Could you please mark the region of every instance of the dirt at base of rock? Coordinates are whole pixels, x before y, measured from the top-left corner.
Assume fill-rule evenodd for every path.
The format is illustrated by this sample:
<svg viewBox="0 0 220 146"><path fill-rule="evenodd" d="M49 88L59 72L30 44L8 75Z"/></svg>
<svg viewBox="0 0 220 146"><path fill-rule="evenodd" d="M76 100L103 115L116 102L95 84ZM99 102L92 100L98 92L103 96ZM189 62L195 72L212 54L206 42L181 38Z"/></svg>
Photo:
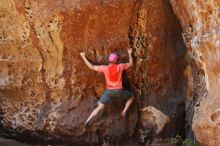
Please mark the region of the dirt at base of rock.
<svg viewBox="0 0 220 146"><path fill-rule="evenodd" d="M33 145L20 142L12 139L8 139L6 138L0 137L0 146L67 146L67 145L55 145L45 144L47 145L37 144ZM170 145L169 139L163 139L157 138L151 143L153 144L147 145L141 145L144 146L175 146L171 144ZM132 145L135 146L139 146L137 145ZM68 146L71 146L69 144ZM75 144L74 146L76 146Z"/></svg>
<svg viewBox="0 0 220 146"><path fill-rule="evenodd" d="M15 140L5 138L1 137L0 138L0 146L34 146L32 145L31 145L19 142Z"/></svg>

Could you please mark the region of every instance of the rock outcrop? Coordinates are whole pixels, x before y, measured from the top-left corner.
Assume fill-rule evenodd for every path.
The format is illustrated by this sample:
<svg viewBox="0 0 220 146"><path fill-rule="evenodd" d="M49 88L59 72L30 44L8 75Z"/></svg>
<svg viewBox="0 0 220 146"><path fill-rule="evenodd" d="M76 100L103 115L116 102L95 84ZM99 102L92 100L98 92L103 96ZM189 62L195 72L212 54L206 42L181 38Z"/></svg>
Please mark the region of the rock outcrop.
<svg viewBox="0 0 220 146"><path fill-rule="evenodd" d="M50 0L40 1L26 0L22 1L14 0L10 1L2 0L0 7L1 12L0 19L1 38L0 61L1 66L0 81L1 95L0 93L1 124L3 128L3 133L16 138L26 135L40 140L64 143L89 144L98 144L107 139L108 142L116 144L123 142L122 135L125 139L134 133L138 118L137 115L137 107L142 108L148 105L153 105L171 118L172 124L168 125L168 130L176 133L176 124L184 110L183 95L183 73L185 48L181 35L181 27L173 12L169 1L160 0L156 2L152 1L73 1L69 0L65 1L55 1ZM135 94L137 101L137 106L134 105L130 111L128 120L126 121L119 117L122 107L120 102L120 106L116 103L114 108L107 108L105 112L96 119L90 129L84 129L83 123L90 113L95 107L97 101L104 89L105 84L102 76L89 70L84 64L79 55L80 52L85 51L87 56L93 64L106 64L106 57L112 51L117 51L121 58L120 62L125 62L128 60L126 52L128 47L133 47L134 53L135 65L125 76L124 85Z"/></svg>
<svg viewBox="0 0 220 146"><path fill-rule="evenodd" d="M135 106L131 109L129 119L120 118L120 113L123 107L124 102L120 102L120 106L116 104L117 108L108 108L101 116L97 118L91 128L85 130L83 123L95 107L98 99L104 89L104 81L101 75L95 73L87 68L78 54L82 51L86 51L87 57L99 64L105 55L106 47L109 49L108 42L113 43L118 43L123 47L127 47L129 43L128 34L129 23L133 15L132 9L135 7L133 2L120 2L116 4L107 2L97 2L67 1L63 3L63 1L9 1L5 0L0 3L1 15L1 72L0 76L1 80L0 86L1 90L1 124L8 136L23 137L28 134L30 138L52 142L78 144L98 144L103 141L106 137L110 137L115 143L119 141L121 136L125 138L131 136L135 129L137 120L137 111ZM118 49L117 45L109 44Z"/></svg>
<svg viewBox="0 0 220 146"><path fill-rule="evenodd" d="M131 138L138 123L138 108L144 108L150 105L155 107L169 117L170 121L160 135L162 137L184 132L185 109L186 111L188 137L192 128L198 142L203 146L215 146L220 144L218 139L219 127L219 94L218 90L220 83L219 36L219 9L220 5L217 0L156 0L129 0L125 1L101 0L82 1L78 0L59 0L55 1L51 0L38 1L30 0L0 0L0 106L1 134L16 138L29 136L35 139L56 143L89 144L103 144L121 145L126 143L125 139ZM128 61L126 49L131 46L134 51L134 66L124 76L124 86L136 95L136 103L129 112L129 117L127 121L119 117L124 101L116 101L112 106L107 108L93 123L91 128L87 129L83 128L83 122L94 108L105 87L104 79L101 75L90 70L85 66L79 55L80 52L85 51L86 55L93 64L107 64L107 55L114 50L121 56L120 62Z"/></svg>
<svg viewBox="0 0 220 146"><path fill-rule="evenodd" d="M188 125L192 125L192 129L195 135L196 140L200 143L201 146L216 146L220 145L220 141L219 137L220 133L220 117L219 110L220 104L219 100L220 76L220 20L220 5L219 1L213 0L207 0L209 1L201 0L197 1L193 0L170 0L175 12L181 23L183 31L183 35L184 41L187 47L187 53L189 64L185 71L185 74L188 79L188 85L186 102L186 106Z"/></svg>

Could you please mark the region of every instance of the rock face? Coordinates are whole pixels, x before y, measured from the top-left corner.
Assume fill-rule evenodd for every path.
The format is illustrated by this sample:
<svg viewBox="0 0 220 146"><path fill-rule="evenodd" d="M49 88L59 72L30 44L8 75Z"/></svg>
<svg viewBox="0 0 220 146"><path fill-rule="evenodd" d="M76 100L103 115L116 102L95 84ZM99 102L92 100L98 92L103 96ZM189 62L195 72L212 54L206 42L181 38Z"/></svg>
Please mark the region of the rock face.
<svg viewBox="0 0 220 146"><path fill-rule="evenodd" d="M185 74L188 79L187 100L186 108L187 112L187 119L190 126L192 123L192 129L195 135L196 140L200 143L201 146L215 146L220 145L220 141L219 137L220 133L220 102L219 98L220 78L220 22L220 5L219 1L213 0L207 0L209 1L201 0L197 1L185 0L170 0L175 11L181 23L183 30L183 35L184 41L187 47L187 53L189 64L185 71Z"/></svg>
<svg viewBox="0 0 220 146"><path fill-rule="evenodd" d="M96 120L90 129L85 129L83 123L95 107L98 98L104 89L104 81L101 75L95 73L87 68L79 55L80 51L85 51L89 58L100 63L104 56L106 49L102 47L109 47L107 43L116 43L124 47L129 44L128 33L130 20L131 20L135 3L131 2L126 3L120 2L116 4L105 2L85 2L57 1L55 4L53 0L44 2L36 1L1 1L1 30L2 34L1 49L1 96L2 126L7 130L9 135L16 133L21 136L25 134L45 140L53 142L57 140L61 143L90 144L97 144L103 141L107 136L117 142L122 134L125 138L132 135L136 127L137 113L135 106L130 111L130 118L126 121L119 116L123 106L117 106L117 108L109 108ZM118 48L117 44L113 45Z"/></svg>
<svg viewBox="0 0 220 146"><path fill-rule="evenodd" d="M120 0L116 1L110 0L93 0L89 1L71 0L46 0L42 1L26 0L0 0L0 7L0 105L2 134L16 138L27 137L55 143L88 144L103 144L122 145L131 137L135 130L138 119L137 108L144 108L148 105L152 105L170 117L170 122L160 136L179 133L184 122L184 99L187 92L187 97L196 96L189 99L195 101L189 106L193 106L200 95L207 95L206 85L216 85L210 93L217 94L217 80L208 81L209 75L207 71L213 67L211 56L220 54L213 47L211 52L216 54L208 54L205 46L217 44L217 28L216 34L211 32L211 26L203 26L201 20L197 22L195 18L190 28L198 25L200 29L188 33L187 16L192 15L185 12L191 4L171 1L178 18L182 21L180 25L168 0ZM82 124L94 108L105 87L103 76L88 69L78 54L84 51L91 62L96 65L107 64L106 58L110 52L115 51L121 56L119 62L127 62L127 47L133 47L134 66L124 75L124 86L135 94L136 102L129 112L128 120L121 119L119 115L123 107L124 101L117 101L105 110L93 123L91 128L85 129ZM184 73L184 68L187 64L185 56L188 51L190 63ZM184 40L189 50L186 49L181 34L182 33L181 24L184 31ZM217 77L217 69L215 74L210 70L210 76ZM208 38L212 35L216 43L212 43ZM202 54L206 55L206 61L199 58ZM197 41L201 39L208 43L201 44ZM194 123L194 130L198 128L199 123ZM198 51L199 45L204 45L202 50ZM186 83L184 74L189 75ZM189 117L194 114L189 110ZM202 111L197 113L203 115ZM183 9L178 9L181 5Z"/></svg>
<svg viewBox="0 0 220 146"><path fill-rule="evenodd" d="M162 112L151 106L147 106L149 107L145 107L145 108L140 110L140 118L139 118L141 123L143 123L143 125L149 125L147 126L155 128L155 131L157 134L162 131L165 125L166 124L170 122L170 121L169 117L163 114Z"/></svg>

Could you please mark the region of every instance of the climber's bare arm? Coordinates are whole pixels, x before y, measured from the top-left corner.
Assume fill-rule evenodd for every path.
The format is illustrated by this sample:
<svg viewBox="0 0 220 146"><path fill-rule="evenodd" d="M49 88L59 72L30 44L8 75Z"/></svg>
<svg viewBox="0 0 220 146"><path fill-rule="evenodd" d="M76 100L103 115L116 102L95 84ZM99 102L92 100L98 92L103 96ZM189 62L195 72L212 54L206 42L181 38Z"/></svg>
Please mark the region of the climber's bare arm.
<svg viewBox="0 0 220 146"><path fill-rule="evenodd" d="M133 59L131 53L132 55L132 48L129 48L128 51L129 59L129 63L128 64L130 68L133 64Z"/></svg>
<svg viewBox="0 0 220 146"><path fill-rule="evenodd" d="M98 71L98 66L92 65L88 60L85 55L85 52L84 52L80 53L80 54L88 68L95 71Z"/></svg>

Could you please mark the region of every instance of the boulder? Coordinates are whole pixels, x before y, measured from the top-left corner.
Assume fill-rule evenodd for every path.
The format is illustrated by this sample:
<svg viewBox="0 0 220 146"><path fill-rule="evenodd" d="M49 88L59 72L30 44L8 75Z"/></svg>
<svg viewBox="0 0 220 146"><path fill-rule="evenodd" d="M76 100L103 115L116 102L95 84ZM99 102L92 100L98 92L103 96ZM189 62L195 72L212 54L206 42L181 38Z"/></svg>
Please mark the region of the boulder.
<svg viewBox="0 0 220 146"><path fill-rule="evenodd" d="M106 140L116 145L126 143L126 139L131 138L136 129L138 118L137 109L146 107L150 105L156 108L168 116L171 120L166 129L160 133L168 137L174 135L180 131L184 131L184 102L186 85L184 74L186 49L182 37L182 28L168 0L116 0L94 0L90 1L70 0L46 0L42 1L26 0L0 0L0 106L1 134L10 137L29 141L46 142L54 144L92 144L96 145L103 144ZM134 66L123 75L125 88L133 92L137 101L130 110L128 120L118 117L124 105L124 101L115 104L114 108L109 107L94 121L91 128L85 130L83 123L96 106L99 99L105 88L104 77L100 74L88 69L79 55L82 51L86 52L86 57L95 65L107 64L107 58L109 53L114 51L118 53L120 57L119 63L128 62L127 48L133 47Z"/></svg>
<svg viewBox="0 0 220 146"><path fill-rule="evenodd" d="M141 122L143 126L153 127L156 129L154 129L157 134L162 131L165 125L166 124L170 122L170 118L164 114L162 112L151 106L147 106L149 107L145 107L145 108L140 110L140 122Z"/></svg>

